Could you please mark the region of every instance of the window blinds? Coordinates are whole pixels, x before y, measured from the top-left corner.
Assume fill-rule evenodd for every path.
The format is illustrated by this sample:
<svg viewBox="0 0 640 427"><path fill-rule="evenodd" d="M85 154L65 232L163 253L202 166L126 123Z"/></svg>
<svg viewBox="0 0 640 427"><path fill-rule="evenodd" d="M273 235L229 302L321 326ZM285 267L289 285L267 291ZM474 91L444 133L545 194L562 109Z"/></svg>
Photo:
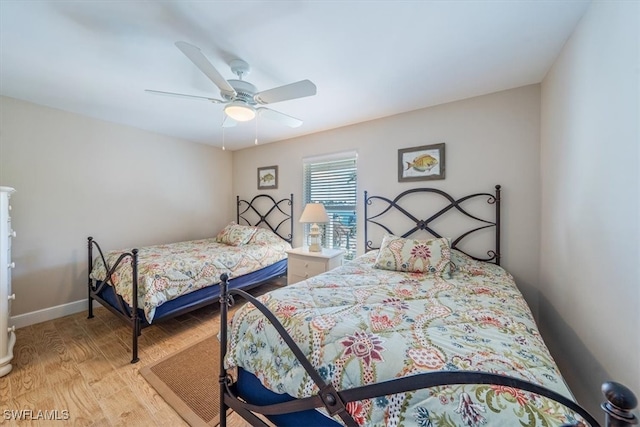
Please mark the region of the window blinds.
<svg viewBox="0 0 640 427"><path fill-rule="evenodd" d="M330 219L329 223L324 225L323 247L341 248L346 251L345 258L351 259L355 256L356 242L357 167L355 153L350 153L342 158L333 155L331 159L312 159L304 162L304 195L305 203L319 202L324 204ZM309 231L305 229L305 238Z"/></svg>

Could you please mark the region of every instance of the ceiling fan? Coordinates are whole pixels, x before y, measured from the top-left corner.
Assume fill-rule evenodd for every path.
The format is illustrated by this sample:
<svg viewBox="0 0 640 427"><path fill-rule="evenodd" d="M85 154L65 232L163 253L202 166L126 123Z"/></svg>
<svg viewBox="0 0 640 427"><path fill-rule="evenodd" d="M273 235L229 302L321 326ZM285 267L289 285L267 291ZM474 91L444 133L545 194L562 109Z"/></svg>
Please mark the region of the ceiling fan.
<svg viewBox="0 0 640 427"><path fill-rule="evenodd" d="M146 89L145 91L156 94L206 100L215 103L226 104L224 109L225 115L222 126L227 127L235 126L239 122L252 120L258 115L278 122L293 128L302 125L302 120L259 105L263 105L315 95L317 90L315 84L308 80L304 80L259 92L256 87L242 78L250 73L250 66L244 60L236 59L231 61L230 66L232 72L239 78L226 80L209 61L198 47L182 41L174 43L220 90L220 95L222 99Z"/></svg>

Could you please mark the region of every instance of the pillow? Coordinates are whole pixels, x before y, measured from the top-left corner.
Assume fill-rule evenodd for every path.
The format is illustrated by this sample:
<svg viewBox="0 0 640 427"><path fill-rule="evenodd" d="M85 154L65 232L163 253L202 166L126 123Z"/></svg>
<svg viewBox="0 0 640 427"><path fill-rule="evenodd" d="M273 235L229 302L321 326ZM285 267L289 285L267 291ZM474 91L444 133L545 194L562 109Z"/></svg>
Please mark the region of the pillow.
<svg viewBox="0 0 640 427"><path fill-rule="evenodd" d="M216 241L225 244L235 246L240 246L246 244L251 238L255 233L257 229L254 227L240 225L233 223L229 223L216 237Z"/></svg>
<svg viewBox="0 0 640 427"><path fill-rule="evenodd" d="M384 237L374 265L375 268L405 272L425 273L448 277L450 273L450 246L449 239L445 238L438 238L427 240L408 239L396 236L387 233Z"/></svg>

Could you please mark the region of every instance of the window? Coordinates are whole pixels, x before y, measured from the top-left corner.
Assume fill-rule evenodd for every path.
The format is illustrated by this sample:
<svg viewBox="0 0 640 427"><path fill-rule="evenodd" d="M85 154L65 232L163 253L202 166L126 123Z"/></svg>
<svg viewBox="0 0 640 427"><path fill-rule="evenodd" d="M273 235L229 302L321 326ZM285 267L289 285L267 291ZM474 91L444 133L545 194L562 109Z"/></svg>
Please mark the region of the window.
<svg viewBox="0 0 640 427"><path fill-rule="evenodd" d="M304 203L319 202L324 205L330 220L328 224L321 224L323 235L323 247L334 248L341 248L345 250L345 259L354 259L356 252L356 212L357 190L357 171L356 166L357 156L355 152L350 152L328 157L320 157L304 160ZM305 241L307 241L309 230L307 225L304 235Z"/></svg>

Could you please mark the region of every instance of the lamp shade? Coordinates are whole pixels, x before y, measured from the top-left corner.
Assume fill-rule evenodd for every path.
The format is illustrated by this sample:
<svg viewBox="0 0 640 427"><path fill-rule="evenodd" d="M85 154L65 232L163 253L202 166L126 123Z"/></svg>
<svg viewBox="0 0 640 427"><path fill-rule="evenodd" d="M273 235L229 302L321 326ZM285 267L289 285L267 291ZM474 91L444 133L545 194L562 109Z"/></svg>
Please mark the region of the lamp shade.
<svg viewBox="0 0 640 427"><path fill-rule="evenodd" d="M329 218L324 206L322 203L308 203L305 208L300 218L299 222L304 223L325 223L329 222Z"/></svg>
<svg viewBox="0 0 640 427"><path fill-rule="evenodd" d="M243 102L239 101L233 101L226 106L224 110L227 115L233 119L240 122L252 120L256 115L255 109L251 106Z"/></svg>

